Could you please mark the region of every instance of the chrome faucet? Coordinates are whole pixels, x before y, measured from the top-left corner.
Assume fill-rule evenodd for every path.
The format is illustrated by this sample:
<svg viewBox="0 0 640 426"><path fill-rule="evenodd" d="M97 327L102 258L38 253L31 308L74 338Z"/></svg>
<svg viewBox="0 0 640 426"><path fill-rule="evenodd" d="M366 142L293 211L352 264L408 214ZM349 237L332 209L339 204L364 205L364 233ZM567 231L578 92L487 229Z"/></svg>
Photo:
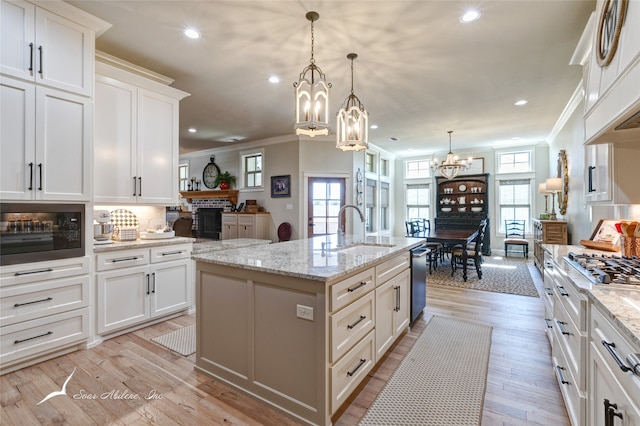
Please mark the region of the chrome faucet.
<svg viewBox="0 0 640 426"><path fill-rule="evenodd" d="M344 242L345 230L341 223L340 219L343 212L349 207L355 209L358 213L360 217L362 223L365 223L365 217L363 213L356 205L346 204L340 208L338 214L338 218L339 226L337 236L338 234L338 246L342 246Z"/></svg>

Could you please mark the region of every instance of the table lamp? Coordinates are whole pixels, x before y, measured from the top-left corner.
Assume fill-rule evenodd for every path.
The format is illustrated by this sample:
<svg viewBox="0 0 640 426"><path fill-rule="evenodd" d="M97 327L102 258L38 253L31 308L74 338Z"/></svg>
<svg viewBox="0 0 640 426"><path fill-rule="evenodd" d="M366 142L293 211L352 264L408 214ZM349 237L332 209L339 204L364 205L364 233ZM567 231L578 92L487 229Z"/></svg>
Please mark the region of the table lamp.
<svg viewBox="0 0 640 426"><path fill-rule="evenodd" d="M545 184L547 192L552 193L552 211L550 215L550 220L557 220L555 208L555 194L562 191L562 178L550 178L546 180Z"/></svg>
<svg viewBox="0 0 640 426"><path fill-rule="evenodd" d="M548 218L549 214L548 209L548 194L549 194L546 188L546 183L540 183L539 186L539 193L544 195L545 201L545 210L543 215L541 215L541 218Z"/></svg>

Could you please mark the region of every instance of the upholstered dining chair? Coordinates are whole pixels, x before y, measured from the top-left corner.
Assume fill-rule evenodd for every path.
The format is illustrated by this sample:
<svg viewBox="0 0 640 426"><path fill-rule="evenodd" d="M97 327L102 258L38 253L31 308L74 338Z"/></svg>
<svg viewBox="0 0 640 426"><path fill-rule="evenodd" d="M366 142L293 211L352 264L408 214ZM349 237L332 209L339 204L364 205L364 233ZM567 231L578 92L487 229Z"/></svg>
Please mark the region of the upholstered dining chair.
<svg viewBox="0 0 640 426"><path fill-rule="evenodd" d="M192 228L193 220L191 217L180 217L173 223L173 229L176 236L191 237L193 236Z"/></svg>
<svg viewBox="0 0 640 426"><path fill-rule="evenodd" d="M525 238L526 220L505 220L505 239L504 241L505 257L508 257L508 250L510 246L517 246L522 247L522 252L524 257L528 258L528 254L529 242Z"/></svg>
<svg viewBox="0 0 640 426"><path fill-rule="evenodd" d="M482 273L481 264L483 261L482 254L482 250L487 223L486 219L481 220L478 228L478 232L473 242L466 247L467 255L467 265L475 267L479 279L482 279ZM463 265L463 250L461 246L457 246L452 249L451 258L452 271L450 276L453 276L458 267Z"/></svg>

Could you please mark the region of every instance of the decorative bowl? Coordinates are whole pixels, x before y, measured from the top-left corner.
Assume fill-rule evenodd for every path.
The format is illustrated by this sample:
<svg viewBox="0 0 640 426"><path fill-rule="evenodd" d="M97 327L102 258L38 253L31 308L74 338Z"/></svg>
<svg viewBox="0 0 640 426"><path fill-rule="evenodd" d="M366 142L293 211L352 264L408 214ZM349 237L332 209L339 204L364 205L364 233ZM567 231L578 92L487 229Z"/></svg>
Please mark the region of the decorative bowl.
<svg viewBox="0 0 640 426"><path fill-rule="evenodd" d="M474 212L481 212L483 208L481 207L471 207L471 211Z"/></svg>
<svg viewBox="0 0 640 426"><path fill-rule="evenodd" d="M449 207L444 207L440 209L442 210L440 211L445 212L450 212L452 209Z"/></svg>
<svg viewBox="0 0 640 426"><path fill-rule="evenodd" d="M466 211L466 207L459 207L458 210L460 212L464 212Z"/></svg>

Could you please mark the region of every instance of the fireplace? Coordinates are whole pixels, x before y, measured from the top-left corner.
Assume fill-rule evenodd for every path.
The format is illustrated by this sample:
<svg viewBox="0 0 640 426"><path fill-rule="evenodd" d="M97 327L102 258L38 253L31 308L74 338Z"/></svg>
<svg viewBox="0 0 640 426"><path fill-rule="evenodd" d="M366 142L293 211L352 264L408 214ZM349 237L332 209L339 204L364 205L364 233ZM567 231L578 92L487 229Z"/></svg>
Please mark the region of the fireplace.
<svg viewBox="0 0 640 426"><path fill-rule="evenodd" d="M206 238L216 240L220 240L220 235L222 230L221 219L221 215L224 209L222 208L200 208L197 210L198 228L198 238Z"/></svg>

